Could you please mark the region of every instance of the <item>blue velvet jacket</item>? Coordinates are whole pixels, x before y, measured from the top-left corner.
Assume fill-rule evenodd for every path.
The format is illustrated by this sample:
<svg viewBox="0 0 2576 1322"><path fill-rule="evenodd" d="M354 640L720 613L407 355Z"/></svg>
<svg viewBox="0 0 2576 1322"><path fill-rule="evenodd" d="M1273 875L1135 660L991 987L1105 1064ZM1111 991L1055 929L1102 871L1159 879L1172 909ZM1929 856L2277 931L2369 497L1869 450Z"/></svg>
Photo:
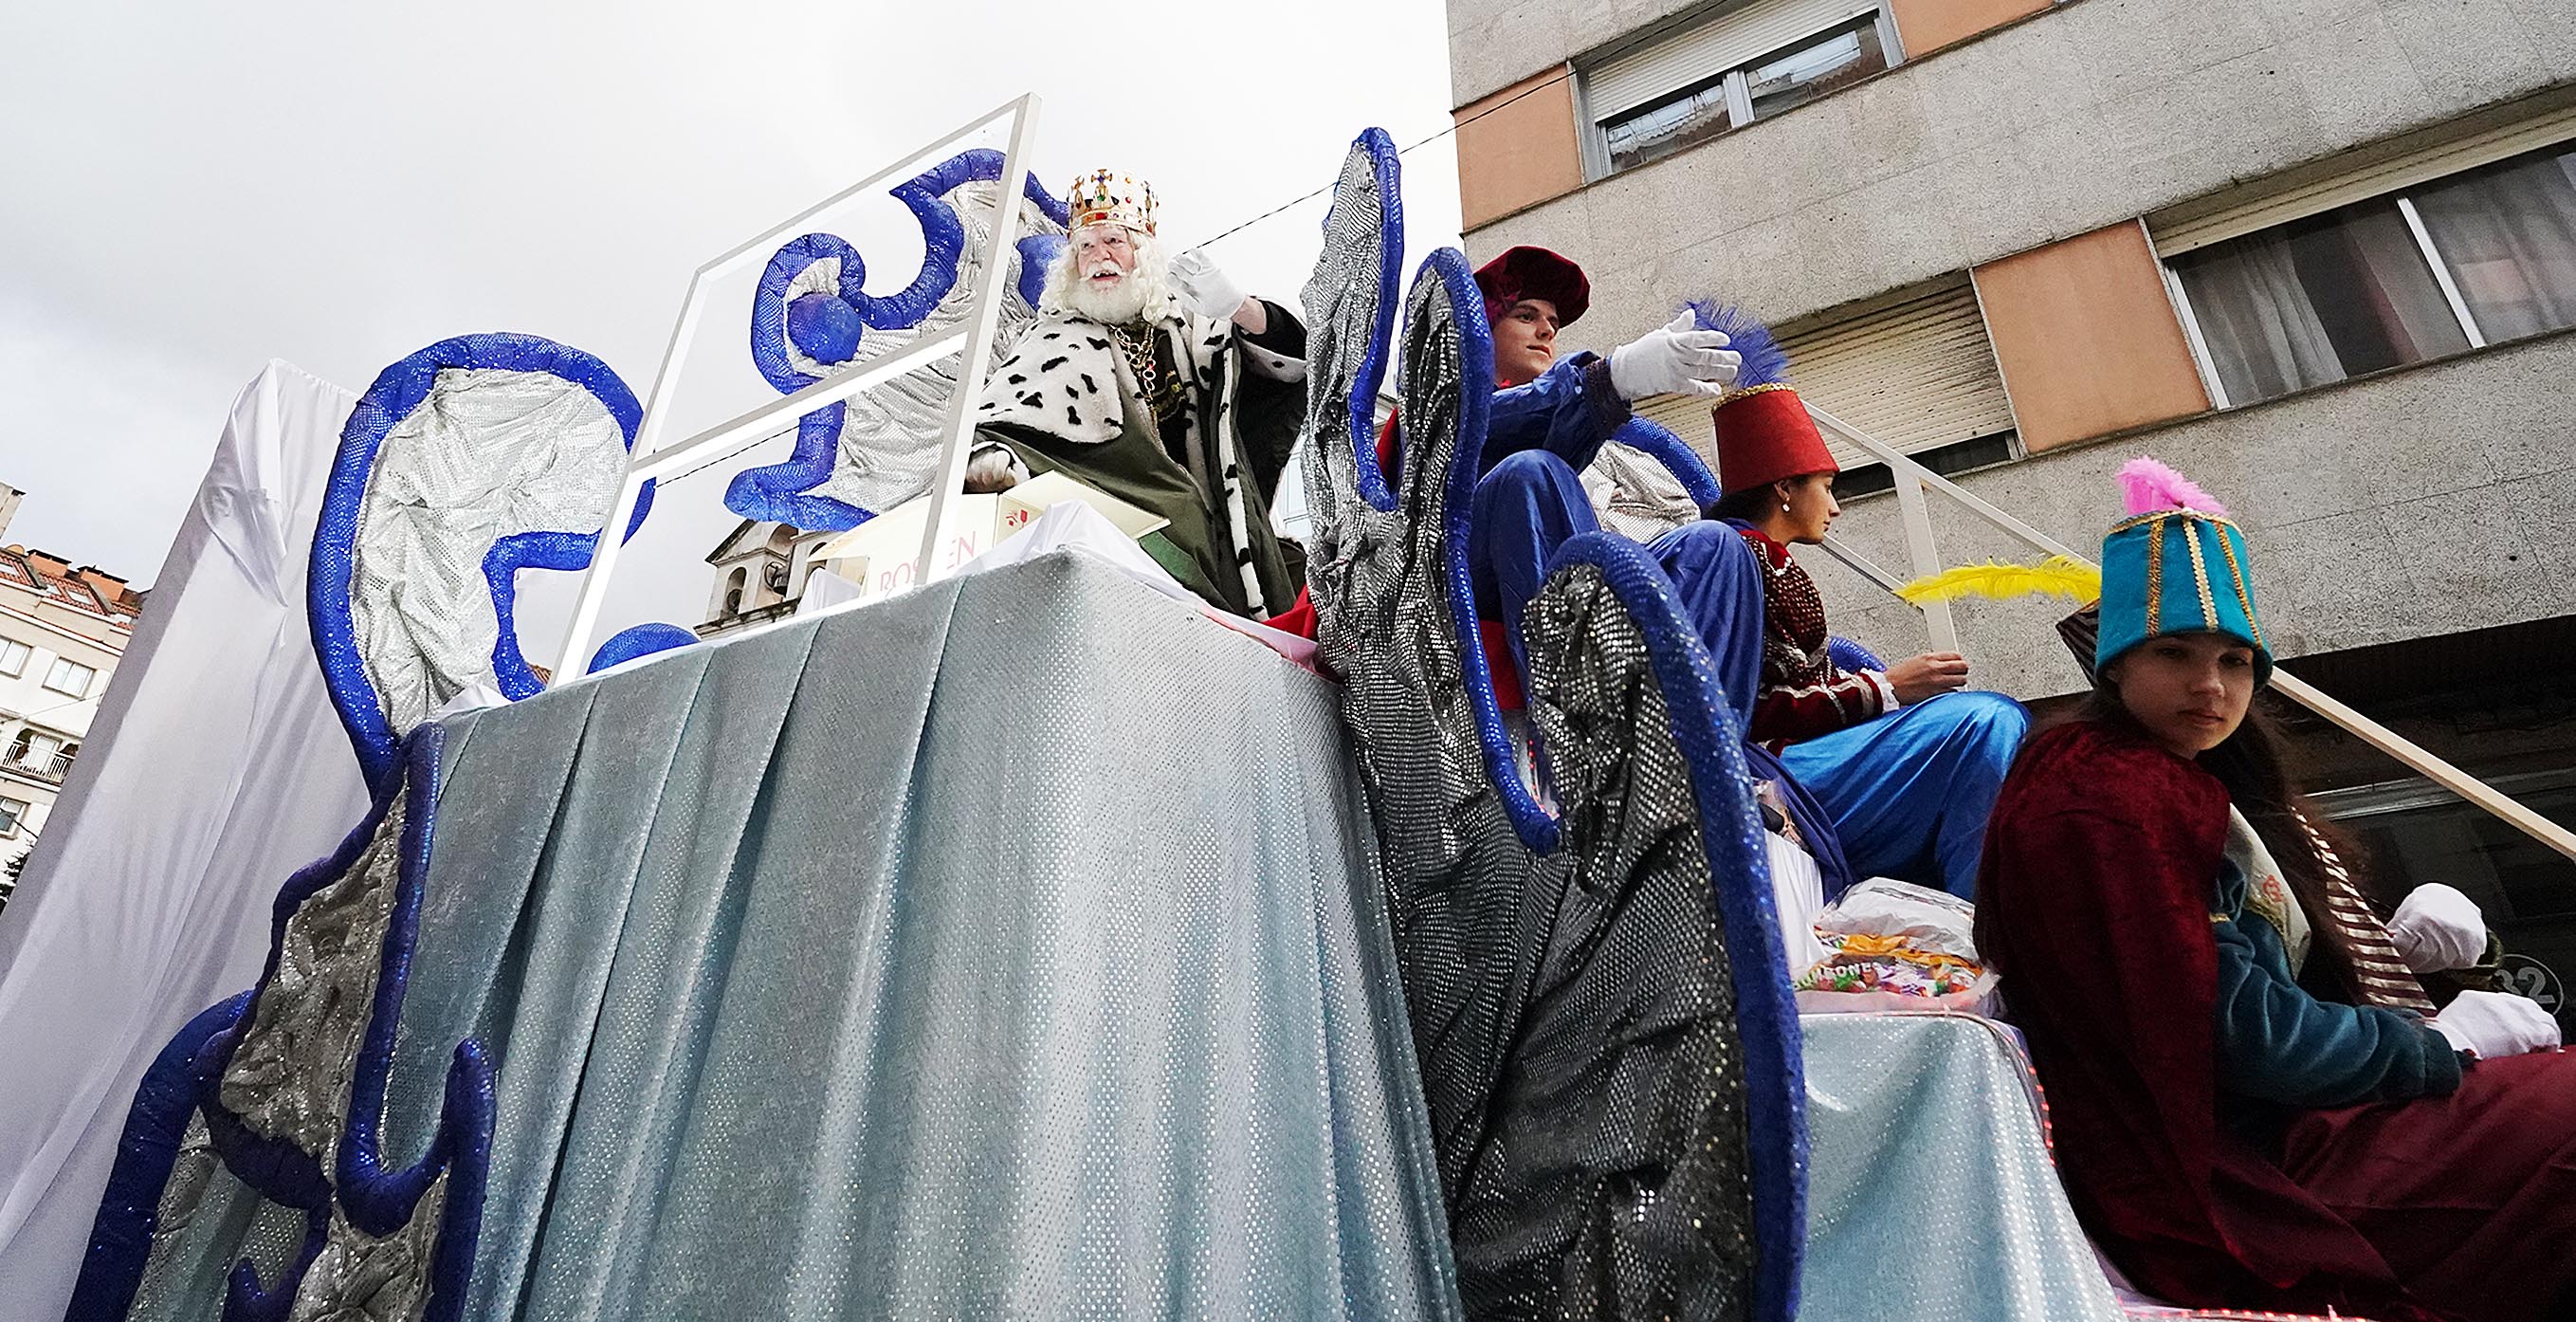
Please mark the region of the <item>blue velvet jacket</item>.
<svg viewBox="0 0 2576 1322"><path fill-rule="evenodd" d="M2279 932L2268 920L2245 911L2248 882L2241 870L2232 861L2222 862L2211 919L2217 954L2216 1050L2219 1088L2238 1097L2295 1108L2319 1108L2451 1093L2460 1085L2461 1063L2446 1039L2406 1012L2321 1000L2300 986Z"/></svg>
<svg viewBox="0 0 2576 1322"><path fill-rule="evenodd" d="M1534 381L1496 391L1490 406L1487 437L1480 463L1480 475L1510 454L1529 449L1546 449L1579 473L1593 462L1603 444L1632 417L1631 407L1610 384L1607 360L1585 351L1557 362Z"/></svg>

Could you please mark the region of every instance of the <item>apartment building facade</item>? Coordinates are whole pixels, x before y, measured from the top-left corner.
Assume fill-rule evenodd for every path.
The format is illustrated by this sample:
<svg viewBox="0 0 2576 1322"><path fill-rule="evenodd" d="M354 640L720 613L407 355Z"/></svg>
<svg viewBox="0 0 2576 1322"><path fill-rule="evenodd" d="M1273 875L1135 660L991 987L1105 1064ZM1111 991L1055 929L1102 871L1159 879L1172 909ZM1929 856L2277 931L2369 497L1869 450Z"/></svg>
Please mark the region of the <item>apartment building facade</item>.
<svg viewBox="0 0 2576 1322"><path fill-rule="evenodd" d="M2074 548L2091 548L2117 509L2111 474L2129 456L2151 452L2217 492L2248 529L2267 626L2292 669L2560 820L2576 817L2576 703L2554 677L2576 638L2576 203L2576 7L2539 0L2255 0L2211 7L2174 0L1649 0L1449 0L1449 33L1466 242L1473 260L1525 242L1565 251L1593 276L1593 309L1559 348L1608 350L1704 295L1743 305L1779 328L1807 400ZM2456 880L2549 956L2532 977L2576 976L2576 869L2320 724L2294 726L2340 816L2421 879ZM1980 684L2045 704L2083 685L2050 625L2063 604L1963 604L1957 625ZM1926 646L1920 615L1832 557L1806 556L1838 629L1889 655ZM1901 579L1915 566L1886 469L1846 445L1841 541ZM1931 531L1944 565L2036 554L1936 496ZM1656 399L1643 408L1704 450L1711 440L1703 404Z"/></svg>
<svg viewBox="0 0 2576 1322"><path fill-rule="evenodd" d="M142 609L142 597L122 579L90 566L77 567L42 551L10 545L0 551L0 864L23 858L43 828ZM19 493L0 485L0 530Z"/></svg>

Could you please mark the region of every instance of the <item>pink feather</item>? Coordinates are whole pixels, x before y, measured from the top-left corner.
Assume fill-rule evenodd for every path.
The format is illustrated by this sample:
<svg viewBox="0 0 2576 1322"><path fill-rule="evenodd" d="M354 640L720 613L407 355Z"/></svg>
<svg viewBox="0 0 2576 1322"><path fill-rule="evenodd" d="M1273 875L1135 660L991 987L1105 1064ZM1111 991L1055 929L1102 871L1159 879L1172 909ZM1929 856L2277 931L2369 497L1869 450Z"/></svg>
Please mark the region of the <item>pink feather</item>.
<svg viewBox="0 0 2576 1322"><path fill-rule="evenodd" d="M2191 509L2224 517L2225 507L2195 483L2171 467L2151 457L2141 456L2127 462L2118 471L2118 478L2125 491L2128 514L2134 515L2175 508Z"/></svg>

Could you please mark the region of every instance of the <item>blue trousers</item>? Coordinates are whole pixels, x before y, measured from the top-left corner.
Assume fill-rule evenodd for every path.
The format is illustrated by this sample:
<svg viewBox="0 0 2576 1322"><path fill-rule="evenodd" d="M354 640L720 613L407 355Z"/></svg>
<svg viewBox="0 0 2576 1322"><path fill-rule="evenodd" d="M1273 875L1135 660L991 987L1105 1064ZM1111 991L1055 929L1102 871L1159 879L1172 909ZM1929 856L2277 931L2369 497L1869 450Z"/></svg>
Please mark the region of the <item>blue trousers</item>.
<svg viewBox="0 0 2576 1322"><path fill-rule="evenodd" d="M1547 564L1568 538L1599 529L1597 514L1572 467L1552 453L1533 448L1504 457L1480 479L1472 506L1469 546L1471 576L1479 617L1504 620L1515 649L1520 648L1525 609L1545 580ZM1759 680L1762 591L1758 567L1737 533L1724 524L1701 520L1662 535L1646 545L1673 585L1684 612L1708 643L1723 689L1745 720Z"/></svg>
<svg viewBox="0 0 2576 1322"><path fill-rule="evenodd" d="M1505 620L1518 661L1527 668L1521 651L1524 610L1544 581L1549 560L1568 537L1598 529L1597 516L1572 467L1550 452L1526 449L1503 458L1480 480L1472 507L1469 546L1471 576L1479 617ZM1742 729L1748 724L1760 677L1764 596L1756 554L1732 527L1704 519L1664 534L1647 545L1673 588L1681 608L1706 643L1725 697ZM1856 876L1847 867L1827 808L1761 747L1747 743L1743 751L1754 776L1779 783L1781 799L1818 862L1828 898L1839 894Z"/></svg>
<svg viewBox="0 0 2576 1322"><path fill-rule="evenodd" d="M1794 787L1793 816L1828 818L1852 878L1884 874L1972 899L1985 823L2029 721L2026 712L2008 696L1963 691L1941 696L1851 728L1790 746L1778 756ZM1544 581L1547 563L1566 539L1598 528L1597 516L1572 467L1547 450L1523 450L1503 458L1479 480L1471 515L1469 558L1479 616L1504 620L1517 650L1526 606ZM1703 519L1648 543L1705 644L1739 722L1748 722L1759 687L1765 599L1754 553L1730 526ZM1839 867L1827 866L1829 897L1840 890ZM1814 839L1817 823L1801 819L1801 831Z"/></svg>
<svg viewBox="0 0 2576 1322"><path fill-rule="evenodd" d="M1854 876L1882 875L1939 888L1972 902L1987 819L2030 720L2023 706L1997 693L1961 691L1941 695L1846 729L1789 745L1779 760L1822 803L1833 820Z"/></svg>

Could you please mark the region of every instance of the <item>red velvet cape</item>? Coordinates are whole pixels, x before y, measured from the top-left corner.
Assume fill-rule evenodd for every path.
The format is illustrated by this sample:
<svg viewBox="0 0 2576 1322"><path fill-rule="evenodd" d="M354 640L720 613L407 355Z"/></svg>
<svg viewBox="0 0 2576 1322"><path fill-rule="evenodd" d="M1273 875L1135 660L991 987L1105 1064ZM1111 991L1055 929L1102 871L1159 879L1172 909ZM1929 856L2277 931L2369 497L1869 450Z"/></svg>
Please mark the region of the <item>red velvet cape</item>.
<svg viewBox="0 0 2576 1322"><path fill-rule="evenodd" d="M2343 1219L2298 1186L2261 1152L2220 1125L2215 1077L2216 949L2210 921L2227 830L2228 794L2214 776L2137 735L2079 721L2042 734L2027 747L2002 788L1988 831L1977 896L1980 948L2002 972L2011 1017L2024 1031L2050 1104L2061 1171L2077 1213L2099 1244L2139 1288L2178 1304L2323 1312L2328 1307L2392 1322L2421 1318L2378 1251Z"/></svg>

